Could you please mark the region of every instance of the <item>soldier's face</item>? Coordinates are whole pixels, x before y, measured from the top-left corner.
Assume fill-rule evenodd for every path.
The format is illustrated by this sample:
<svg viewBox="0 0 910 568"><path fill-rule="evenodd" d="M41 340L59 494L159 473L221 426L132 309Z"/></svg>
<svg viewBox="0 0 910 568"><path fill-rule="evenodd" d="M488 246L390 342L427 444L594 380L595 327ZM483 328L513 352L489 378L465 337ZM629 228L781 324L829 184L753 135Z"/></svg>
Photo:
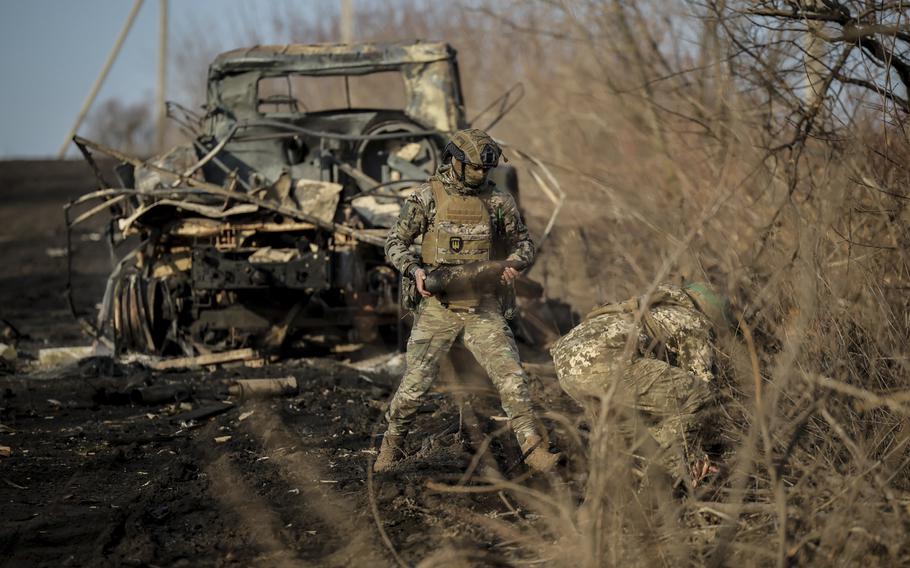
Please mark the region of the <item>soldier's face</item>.
<svg viewBox="0 0 910 568"><path fill-rule="evenodd" d="M456 173L461 173L462 168L464 173L464 183L469 187L478 187L486 180L489 170L490 169L465 163L455 160Z"/></svg>

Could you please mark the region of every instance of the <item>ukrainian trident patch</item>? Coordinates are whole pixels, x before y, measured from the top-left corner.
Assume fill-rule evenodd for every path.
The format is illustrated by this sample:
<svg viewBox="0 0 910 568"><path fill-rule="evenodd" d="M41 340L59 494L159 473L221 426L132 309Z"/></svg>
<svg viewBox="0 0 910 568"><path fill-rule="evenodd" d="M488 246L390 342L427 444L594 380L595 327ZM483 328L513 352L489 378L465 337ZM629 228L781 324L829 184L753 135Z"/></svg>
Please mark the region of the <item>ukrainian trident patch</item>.
<svg viewBox="0 0 910 568"><path fill-rule="evenodd" d="M450 237L449 242L449 247L452 251L457 253L462 251L464 246L464 242L461 237L453 236L455 237Z"/></svg>

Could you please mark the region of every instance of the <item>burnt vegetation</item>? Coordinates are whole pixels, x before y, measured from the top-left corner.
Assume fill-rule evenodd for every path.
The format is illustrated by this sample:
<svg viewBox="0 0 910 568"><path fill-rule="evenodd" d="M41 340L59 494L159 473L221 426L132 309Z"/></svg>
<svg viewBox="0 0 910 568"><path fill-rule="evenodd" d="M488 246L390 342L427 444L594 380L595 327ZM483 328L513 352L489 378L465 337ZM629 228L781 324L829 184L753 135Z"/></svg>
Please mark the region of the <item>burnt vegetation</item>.
<svg viewBox="0 0 910 568"><path fill-rule="evenodd" d="M568 195L565 207L530 276L543 283L548 296L567 301L581 314L604 301L634 297L663 281L708 280L734 300L740 332L719 337L721 400L708 425L724 470L713 482L689 492L668 483L640 487L634 448L619 434L627 417L604 411L592 422L561 398L546 365L535 365L538 403L544 403L569 465L557 476L527 482L483 475L484 451L506 457L495 432L476 440L469 458L433 448L464 417L446 403L422 416L421 427L431 433L401 477L362 480L364 464L344 462L342 484L359 510L371 510L369 525L346 527L352 535L379 528L368 540L370 557L422 565L537 563L556 566L795 565L902 565L910 562L910 420L910 135L907 130L910 94L910 6L892 1L594 0L436 3L379 0L358 11L358 39L379 41L410 37L441 38L457 47L469 119L519 82L524 99L490 130L496 138L542 157ZM331 418L320 409L363 394L356 374L346 378L337 401L325 393L336 386L318 369L305 398L270 419L292 424L230 423L283 452L276 460L242 465L205 453L206 484L225 488L238 477L293 479L289 492L304 485L290 438ZM342 565L351 555L322 556L284 535L299 514L276 490L260 489L246 538L267 551ZM204 66L222 49L188 24L178 61L187 91L198 97ZM276 11L275 33L290 42L311 43L335 38L336 16L304 18L289 9ZM368 449L368 431L381 412L355 412L340 436L354 453ZM548 201L529 192L523 202L531 229L540 235L550 214ZM121 522L130 533L159 519L132 515ZM255 32L240 27L239 45L259 43ZM305 466L339 452L324 446ZM491 126L496 105L473 125ZM321 513L329 532L338 515ZM258 477L249 472L269 467L278 470ZM173 465L167 475L185 475Z"/></svg>

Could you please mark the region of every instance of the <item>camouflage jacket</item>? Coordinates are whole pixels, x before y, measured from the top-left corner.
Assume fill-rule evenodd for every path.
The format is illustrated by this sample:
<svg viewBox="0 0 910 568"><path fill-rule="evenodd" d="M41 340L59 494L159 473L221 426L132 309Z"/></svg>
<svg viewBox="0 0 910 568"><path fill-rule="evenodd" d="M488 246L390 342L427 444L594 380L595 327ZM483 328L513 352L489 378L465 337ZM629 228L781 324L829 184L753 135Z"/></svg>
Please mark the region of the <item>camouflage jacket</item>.
<svg viewBox="0 0 910 568"><path fill-rule="evenodd" d="M625 302L604 305L594 310L585 321L571 331L554 345L552 352L561 381L593 381L595 375L621 369L628 340L633 336L631 358L646 357L663 359L672 365L683 369L709 383L713 378L714 351L713 346L713 329L710 320L700 312L682 289L671 285L661 285L650 298L650 307L646 312L641 324L636 323L636 316L640 302L638 298Z"/></svg>
<svg viewBox="0 0 910 568"><path fill-rule="evenodd" d="M402 274L403 280L402 286L406 307L413 309L417 302L409 306L407 288L412 285L410 281L416 269L421 267L421 256L418 247L414 246L418 238L428 232L435 222L436 204L429 180L417 188L405 202L397 221L388 233L385 248L386 258ZM509 192L498 188L488 181L492 191L486 201L493 226L494 238L498 240L494 245L502 250L504 259L520 261L524 266L529 266L535 257L535 247L523 222L514 199ZM454 179L449 166L442 166L433 177L441 181L448 191L457 192L461 190L460 183Z"/></svg>

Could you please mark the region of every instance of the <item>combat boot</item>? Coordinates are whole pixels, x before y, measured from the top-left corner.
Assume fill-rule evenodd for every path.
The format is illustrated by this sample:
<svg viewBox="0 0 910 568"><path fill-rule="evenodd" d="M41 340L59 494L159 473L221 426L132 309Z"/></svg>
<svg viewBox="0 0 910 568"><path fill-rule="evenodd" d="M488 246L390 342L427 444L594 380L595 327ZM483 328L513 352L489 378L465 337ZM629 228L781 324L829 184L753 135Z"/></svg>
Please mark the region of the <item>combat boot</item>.
<svg viewBox="0 0 910 568"><path fill-rule="evenodd" d="M373 465L373 472L379 473L389 469L399 460L404 456L403 448L404 436L388 435L387 433L383 438L378 456Z"/></svg>
<svg viewBox="0 0 910 568"><path fill-rule="evenodd" d="M525 457L524 461L529 468L537 472L545 473L553 469L561 457L559 453L550 453L546 443L539 435L532 435L527 437L521 446L523 454Z"/></svg>

